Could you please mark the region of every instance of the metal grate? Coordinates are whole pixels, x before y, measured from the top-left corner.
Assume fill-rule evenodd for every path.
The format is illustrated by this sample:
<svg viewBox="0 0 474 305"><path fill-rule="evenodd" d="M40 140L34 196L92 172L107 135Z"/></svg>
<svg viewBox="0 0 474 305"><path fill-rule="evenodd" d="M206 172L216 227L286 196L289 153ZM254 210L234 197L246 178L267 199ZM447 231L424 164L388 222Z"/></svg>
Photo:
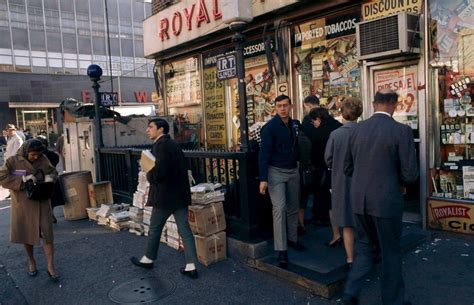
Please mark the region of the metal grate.
<svg viewBox="0 0 474 305"><path fill-rule="evenodd" d="M360 33L359 37L360 41L360 55L362 56L377 53L394 50L399 48L399 34L398 36L399 28L397 14L393 16L361 24L359 29Z"/></svg>
<svg viewBox="0 0 474 305"><path fill-rule="evenodd" d="M176 0L153 0L152 3L152 13L153 15L163 10L169 6L180 1Z"/></svg>

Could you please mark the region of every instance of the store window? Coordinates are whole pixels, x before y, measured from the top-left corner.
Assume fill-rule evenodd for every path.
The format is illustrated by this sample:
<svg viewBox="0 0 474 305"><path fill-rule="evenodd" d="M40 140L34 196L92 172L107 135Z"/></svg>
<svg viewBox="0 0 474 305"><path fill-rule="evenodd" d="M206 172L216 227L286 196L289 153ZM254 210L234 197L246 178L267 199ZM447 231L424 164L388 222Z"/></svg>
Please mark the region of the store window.
<svg viewBox="0 0 474 305"><path fill-rule="evenodd" d="M360 12L350 12L312 20L296 26L292 28L292 51L294 72L296 76L294 85L297 90L297 98L301 104L306 96L313 95L320 97L321 104L328 108L334 117L340 117L340 101L345 96L361 97L361 72L357 58L356 37L355 33L356 29L355 25L360 19Z"/></svg>
<svg viewBox="0 0 474 305"><path fill-rule="evenodd" d="M430 188L432 197L468 200L474 200L474 107L472 99L474 92L474 8L469 1L453 1L431 0L430 5L430 66L433 88L431 95L435 102L430 105L434 138L432 142ZM435 221L439 218L434 215L431 221ZM437 210L433 205L431 211Z"/></svg>
<svg viewBox="0 0 474 305"><path fill-rule="evenodd" d="M165 64L166 100L168 109L168 113L173 119L173 129L175 140L180 144L183 149L195 149L203 147L202 112L201 82L198 61L198 57L191 57L186 59Z"/></svg>

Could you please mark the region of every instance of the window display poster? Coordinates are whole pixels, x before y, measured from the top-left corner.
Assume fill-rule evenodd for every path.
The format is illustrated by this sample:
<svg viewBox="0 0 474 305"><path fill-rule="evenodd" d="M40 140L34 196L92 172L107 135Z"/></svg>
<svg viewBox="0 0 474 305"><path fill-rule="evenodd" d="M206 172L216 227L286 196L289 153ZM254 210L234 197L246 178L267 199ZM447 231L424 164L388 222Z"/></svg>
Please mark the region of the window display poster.
<svg viewBox="0 0 474 305"><path fill-rule="evenodd" d="M206 126L207 144L209 149L227 149L226 143L227 141L226 132L225 94L223 81L217 79L216 74L216 66L204 69L204 96L205 110Z"/></svg>
<svg viewBox="0 0 474 305"><path fill-rule="evenodd" d="M428 200L428 226L433 229L445 230L470 234L474 234L474 206L471 204L455 203L438 200Z"/></svg>
<svg viewBox="0 0 474 305"><path fill-rule="evenodd" d="M409 66L405 67L402 67L378 71L374 71L374 93L382 89L391 89L398 93L399 96L396 110L393 116L395 120L410 126L413 129L418 129L418 120L417 71L417 66Z"/></svg>
<svg viewBox="0 0 474 305"><path fill-rule="evenodd" d="M184 107L201 104L201 92L198 66L196 57L192 57L187 59L167 64L165 68L166 88L167 107Z"/></svg>

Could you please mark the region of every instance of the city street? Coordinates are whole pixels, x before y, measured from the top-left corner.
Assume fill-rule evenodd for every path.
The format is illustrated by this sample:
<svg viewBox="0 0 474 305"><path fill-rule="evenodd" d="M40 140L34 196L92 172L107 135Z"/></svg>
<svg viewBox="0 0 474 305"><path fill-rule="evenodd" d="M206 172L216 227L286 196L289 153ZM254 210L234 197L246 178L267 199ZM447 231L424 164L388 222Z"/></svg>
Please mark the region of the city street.
<svg viewBox="0 0 474 305"><path fill-rule="evenodd" d="M26 257L21 246L9 243L8 239L10 204L10 200L2 200L0 204L0 301L1 305L45 304L114 304L109 297L113 296L114 288L128 282L142 278L154 277L157 293L163 298L151 304L334 304L336 300L326 300L314 295L303 289L256 270L231 258L206 268L201 266L200 278L196 280L182 277L178 270L184 263L184 255L164 245L161 246L157 266L152 270L143 270L131 265L128 257L142 254L145 246L145 238L136 236L124 231L116 233L87 220L73 221L65 221L60 206L54 211L58 217L58 223L55 227L56 265L63 278L59 284L52 283L46 274L45 261L42 249L36 250L39 272L38 277L30 278L27 274ZM474 305L474 279L471 274L474 269L474 237L465 235L433 232L431 239L405 255L404 262L404 274L407 290L407 299L418 305ZM369 277L361 298L363 305L380 305L379 281L376 272ZM4 198L8 192L0 188L0 199ZM126 286L133 293L132 284Z"/></svg>

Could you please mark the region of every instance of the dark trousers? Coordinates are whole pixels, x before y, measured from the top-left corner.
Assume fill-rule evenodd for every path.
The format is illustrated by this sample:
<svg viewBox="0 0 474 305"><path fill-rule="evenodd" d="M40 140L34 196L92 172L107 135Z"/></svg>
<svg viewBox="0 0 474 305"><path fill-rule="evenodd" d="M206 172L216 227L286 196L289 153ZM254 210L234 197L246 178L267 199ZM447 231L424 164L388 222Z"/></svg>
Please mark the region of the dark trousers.
<svg viewBox="0 0 474 305"><path fill-rule="evenodd" d="M371 269L374 261L375 249L380 248L382 260L381 271L381 287L382 303L385 305L402 305L404 300L404 284L402 276L402 258L400 246L400 240L402 228L402 224L401 217L391 218L382 218L366 215L355 214L356 241L355 248L355 256L353 264L346 283L345 294L352 297L357 297L364 282L364 278Z"/></svg>
<svg viewBox="0 0 474 305"><path fill-rule="evenodd" d="M331 207L331 194L329 189L319 187L314 189L313 196L313 205L312 209L313 219L319 221L323 223L329 223L329 211Z"/></svg>
<svg viewBox="0 0 474 305"><path fill-rule="evenodd" d="M190 229L187 217L188 213L188 208L181 208L173 211L155 208L153 208L149 233L145 255L151 260L155 260L157 257L162 231L165 224L170 215L173 214L178 228L178 231L183 240L185 257L186 263L196 263L197 261L194 237Z"/></svg>

